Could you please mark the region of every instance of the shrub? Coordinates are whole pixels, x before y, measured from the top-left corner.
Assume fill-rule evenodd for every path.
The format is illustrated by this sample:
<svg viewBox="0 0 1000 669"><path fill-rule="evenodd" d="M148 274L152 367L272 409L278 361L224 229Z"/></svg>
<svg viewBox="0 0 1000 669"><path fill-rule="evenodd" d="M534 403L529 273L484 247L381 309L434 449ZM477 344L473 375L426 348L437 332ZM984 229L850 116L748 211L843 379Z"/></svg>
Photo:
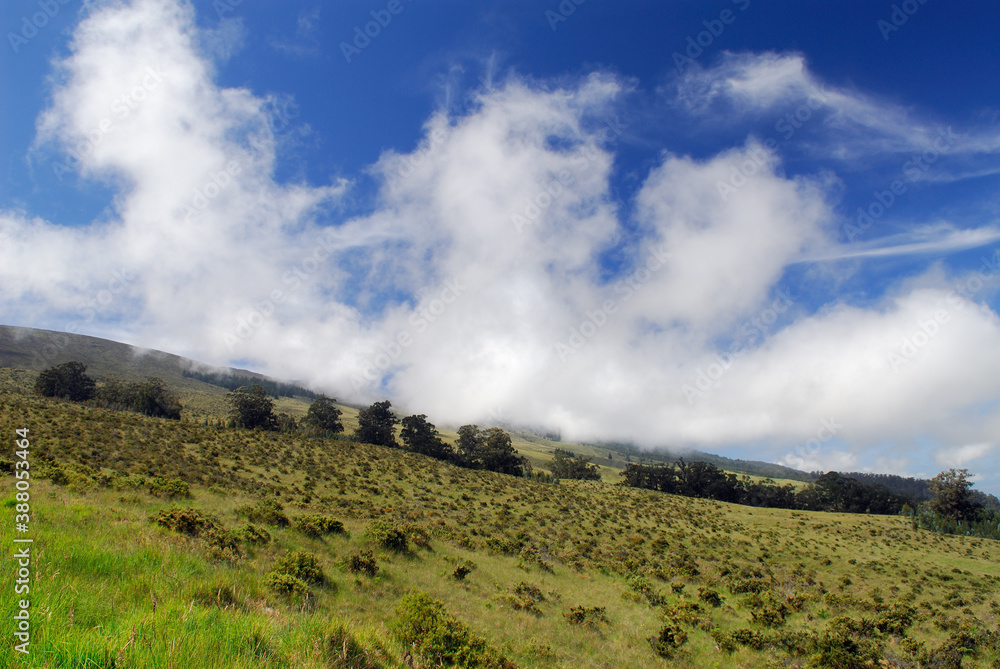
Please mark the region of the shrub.
<svg viewBox="0 0 1000 669"><path fill-rule="evenodd" d="M490 669L516 669L515 665L497 650L489 646L485 640L472 633L467 626L447 612L442 602L433 599L427 593L416 592L401 599L396 608L397 619L394 625L396 632L403 644L413 647L416 652L434 664L440 665Z"/></svg>
<svg viewBox="0 0 1000 669"><path fill-rule="evenodd" d="M656 654L663 658L671 658L676 651L688 641L688 635L676 622L668 621L661 629L658 635L649 640Z"/></svg>
<svg viewBox="0 0 1000 669"><path fill-rule="evenodd" d="M600 623L607 623L606 610L604 607L593 607L589 608L581 606L574 606L569 609L569 611L563 614L567 622L572 625L581 625L589 627L595 627Z"/></svg>
<svg viewBox="0 0 1000 669"><path fill-rule="evenodd" d="M399 552L406 552L409 547L409 543L408 535L405 528L399 526L392 521L388 520L376 520L369 526L368 533L371 538L378 544L384 548Z"/></svg>
<svg viewBox="0 0 1000 669"><path fill-rule="evenodd" d="M173 478L156 477L150 480L148 484L149 493L155 496L163 496L169 499L182 498L190 498L190 492L189 485L181 479Z"/></svg>
<svg viewBox="0 0 1000 669"><path fill-rule="evenodd" d="M463 581L468 574L471 573L472 569L465 565L460 565L452 572L452 577L459 581Z"/></svg>
<svg viewBox="0 0 1000 669"><path fill-rule="evenodd" d="M513 610L526 611L537 615L541 615L541 611L537 606L538 603L545 601L545 597L538 587L522 582L510 592L500 597L500 601L506 604Z"/></svg>
<svg viewBox="0 0 1000 669"><path fill-rule="evenodd" d="M258 501L254 504L241 507L236 511L237 515L245 517L252 522L260 523L282 527L287 527L290 523L288 517L284 514L282 506L276 501L268 499Z"/></svg>
<svg viewBox="0 0 1000 669"><path fill-rule="evenodd" d="M291 596L307 596L310 594L309 585L301 579L291 575L272 571L267 574L265 582L269 589L280 594Z"/></svg>
<svg viewBox="0 0 1000 669"><path fill-rule="evenodd" d="M712 607L720 607L723 601L720 595L716 590L707 588L699 588L699 599Z"/></svg>
<svg viewBox="0 0 1000 669"><path fill-rule="evenodd" d="M291 576L308 583L319 585L324 583L326 579L316 556L305 551L297 550L288 553L283 557L278 559L271 573Z"/></svg>
<svg viewBox="0 0 1000 669"><path fill-rule="evenodd" d="M321 514L306 514L296 518L294 526L300 532L308 536L315 537L319 537L332 534L340 534L344 533L344 527L342 522Z"/></svg>
<svg viewBox="0 0 1000 669"><path fill-rule="evenodd" d="M363 573L371 577L375 576L379 570L377 559L371 551L363 551L349 556L346 561L347 570L353 573Z"/></svg>
<svg viewBox="0 0 1000 669"><path fill-rule="evenodd" d="M323 635L323 652L327 667L349 669L382 669L389 664L387 654L380 647L373 650L365 649L343 624L332 624Z"/></svg>
<svg viewBox="0 0 1000 669"><path fill-rule="evenodd" d="M241 528L240 532L243 540L250 544L263 545L270 543L271 539L270 535L265 529L248 522Z"/></svg>
<svg viewBox="0 0 1000 669"><path fill-rule="evenodd" d="M173 507L168 509L161 510L156 516L151 516L150 520L170 530L194 537L198 536L210 529L218 526L214 519L193 508L183 508Z"/></svg>

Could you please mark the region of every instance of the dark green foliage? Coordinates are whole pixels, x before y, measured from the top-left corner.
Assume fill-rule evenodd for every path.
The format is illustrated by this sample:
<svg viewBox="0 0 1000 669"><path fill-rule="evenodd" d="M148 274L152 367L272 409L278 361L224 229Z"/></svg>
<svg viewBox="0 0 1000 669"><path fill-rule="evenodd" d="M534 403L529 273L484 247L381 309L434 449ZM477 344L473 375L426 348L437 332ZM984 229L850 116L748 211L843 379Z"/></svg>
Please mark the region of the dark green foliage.
<svg viewBox="0 0 1000 669"><path fill-rule="evenodd" d="M581 455L575 456L571 452L556 448L554 454L554 459L548 464L553 475L561 479L592 480L600 480L601 476L598 467L592 464L590 458Z"/></svg>
<svg viewBox="0 0 1000 669"><path fill-rule="evenodd" d="M85 374L87 368L83 363L72 361L48 368L39 373L35 385L35 392L42 396L68 399L74 401L85 401L93 398L96 391L96 385L95 380Z"/></svg>
<svg viewBox="0 0 1000 669"><path fill-rule="evenodd" d="M273 411L274 402L267 396L261 384L255 384L249 388L242 386L227 394L226 398L229 406L229 418L236 427L251 429L271 429L275 427L276 421Z"/></svg>
<svg viewBox="0 0 1000 669"><path fill-rule="evenodd" d="M241 507L236 510L237 515L243 516L251 522L261 523L281 527L287 527L290 522L281 505L276 501L269 499L257 501L255 504Z"/></svg>
<svg viewBox="0 0 1000 669"><path fill-rule="evenodd" d="M578 625L592 627L596 627L601 623L607 623L606 607L591 607L575 606L570 608L568 612L564 613L563 615L567 622L572 625Z"/></svg>
<svg viewBox="0 0 1000 669"><path fill-rule="evenodd" d="M402 419L401 439L408 450L442 460L448 460L454 458L454 453L451 447L442 441L435 426L427 421L427 415L421 414L406 417Z"/></svg>
<svg viewBox="0 0 1000 669"><path fill-rule="evenodd" d="M541 615L541 612L537 605L546 600L540 589L536 586L522 582L516 586L499 598L502 603L517 611L525 611L537 615Z"/></svg>
<svg viewBox="0 0 1000 669"><path fill-rule="evenodd" d="M386 549L398 552L406 552L409 548L409 539L407 529L398 525L392 521L382 519L372 522L368 529L368 534L377 544Z"/></svg>
<svg viewBox="0 0 1000 669"><path fill-rule="evenodd" d="M464 581L467 575L472 572L472 568L466 565L460 565L452 572L452 577L459 581Z"/></svg>
<svg viewBox="0 0 1000 669"><path fill-rule="evenodd" d="M488 645L484 639L472 633L466 625L447 612L443 603L422 592L417 592L402 598L396 608L397 619L394 626L400 641L405 645L411 647L421 656L436 666L455 666L463 668L515 669L515 665L498 651Z"/></svg>
<svg viewBox="0 0 1000 669"><path fill-rule="evenodd" d="M866 485L833 472L822 475L814 483L797 492L791 485L778 486L769 480L755 482L745 476L741 479L706 462L685 462L682 457L675 464L655 465L628 464L622 474L626 485L674 494L761 507L896 515L912 500L891 493L883 485Z"/></svg>
<svg viewBox="0 0 1000 669"><path fill-rule="evenodd" d="M270 573L290 576L310 584L321 585L327 580L316 556L306 551L296 550L288 553L277 560L274 567Z"/></svg>
<svg viewBox="0 0 1000 669"><path fill-rule="evenodd" d="M394 427L398 421L391 411L391 402L387 401L374 403L370 406L360 411L358 416L359 426L355 432L355 438L360 442L391 447L398 447L394 434Z"/></svg>
<svg viewBox="0 0 1000 669"><path fill-rule="evenodd" d="M308 583L297 577L284 573L272 571L266 575L265 582L268 588L277 593L292 596L307 596L310 592Z"/></svg>
<svg viewBox="0 0 1000 669"><path fill-rule="evenodd" d="M336 400L321 396L312 402L303 421L304 425L324 434L336 434L344 431L344 427L340 419L342 414L341 410L336 405Z"/></svg>
<svg viewBox="0 0 1000 669"><path fill-rule="evenodd" d="M340 534L344 533L344 527L342 522L321 514L306 514L296 518L294 524L294 528L300 532L308 536L317 537L333 534Z"/></svg>
<svg viewBox="0 0 1000 669"><path fill-rule="evenodd" d="M190 536L197 537L217 526L216 520L192 508L183 508L173 507L168 509L161 510L156 516L151 517L152 521L170 530Z"/></svg>
<svg viewBox="0 0 1000 669"><path fill-rule="evenodd" d="M661 657L666 658L672 657L677 650L687 642L688 638L687 632L684 631L677 622L672 621L668 621L661 629L658 635L650 639L651 644L655 653Z"/></svg>
<svg viewBox="0 0 1000 669"><path fill-rule="evenodd" d="M496 427L481 431L476 425L466 425L459 428L456 457L460 465L475 469L481 469L516 476L526 476L531 474L531 467L527 459L519 455L512 445L509 435L501 429Z"/></svg>
<svg viewBox="0 0 1000 669"><path fill-rule="evenodd" d="M362 573L372 577L376 576L379 570L379 566L375 555L370 551L362 551L348 556L345 564L349 572L356 573Z"/></svg>
<svg viewBox="0 0 1000 669"><path fill-rule="evenodd" d="M230 390L234 390L240 387L256 384L261 385L268 395L276 398L280 396L291 397L299 396L314 399L320 396L304 387L293 384L279 382L264 378L237 374L215 373L206 373L184 370L182 376L194 379Z"/></svg>
<svg viewBox="0 0 1000 669"><path fill-rule="evenodd" d="M973 502L971 488L973 484L969 479L969 473L967 469L951 469L936 476L928 483L929 489L934 498L927 504L931 510L949 519L956 521L972 521L977 519L979 509Z"/></svg>
<svg viewBox="0 0 1000 669"><path fill-rule="evenodd" d="M169 499L182 498L190 498L190 493L189 486L185 481L175 478L169 478L157 477L150 480L148 484L149 493L158 496L162 496Z"/></svg>
<svg viewBox="0 0 1000 669"><path fill-rule="evenodd" d="M96 392L96 403L109 408L132 411L153 417L161 417L176 420L180 420L182 407L176 396L169 391L162 379L152 377L143 382L126 382L117 378L108 379Z"/></svg>
<svg viewBox="0 0 1000 669"><path fill-rule="evenodd" d="M244 541L251 544L262 545L266 545L271 542L271 537L267 530L248 522L241 529L241 535Z"/></svg>
<svg viewBox="0 0 1000 669"><path fill-rule="evenodd" d="M699 600L713 607L717 607L721 606L723 600L719 593L713 589L701 587L699 590Z"/></svg>

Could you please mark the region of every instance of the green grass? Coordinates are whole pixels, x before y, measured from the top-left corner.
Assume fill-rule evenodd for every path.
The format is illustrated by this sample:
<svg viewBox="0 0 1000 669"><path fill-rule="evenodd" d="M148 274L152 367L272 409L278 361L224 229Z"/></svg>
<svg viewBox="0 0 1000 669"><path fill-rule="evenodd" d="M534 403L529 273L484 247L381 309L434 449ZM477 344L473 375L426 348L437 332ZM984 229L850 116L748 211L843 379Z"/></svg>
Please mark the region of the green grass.
<svg viewBox="0 0 1000 669"><path fill-rule="evenodd" d="M784 630L823 632L839 615L859 619L877 615L877 602L914 605L919 615L906 636L932 652L965 624L996 631L1000 612L1000 546L997 542L913 531L904 518L797 512L741 507L594 482L543 484L492 473L466 470L402 451L351 442L217 428L104 410L7 392L0 394L0 434L29 427L35 473L63 471L67 484L32 481L34 560L32 657L28 665L6 644L0 647L0 666L73 667L407 667L392 626L398 601L411 591L424 591L521 667L724 667L809 666L810 658L775 649L720 651L710 631L746 628L770 635ZM290 517L319 512L342 521L347 532L312 538L291 527L266 527L273 541L266 545L243 544L240 556L222 556L206 540L172 532L149 521L162 509L186 505L212 517L226 530L239 530L247 521L236 512L263 495L278 499ZM304 598L290 598L268 590L267 575L281 556L296 549L316 554L328 581ZM734 593L733 570L761 568L765 590L780 601L802 600L777 632L751 622L754 605L749 595ZM704 607L681 624L689 639L669 661L656 657L649 642L672 610L698 601L698 588L715 588L723 597L721 608ZM424 538L404 553L381 549L368 534L375 519L393 522ZM183 479L191 485L192 498L170 500L150 494L152 476ZM607 624L570 626L563 614L576 606L606 608ZM523 581L545 595L532 612L511 609L512 590ZM365 549L374 552L380 568L375 578L347 571L346 558ZM963 667L992 667L1000 658L995 643L965 658ZM896 637L881 640L904 668L919 658ZM5 473L0 488L1 509L12 517L13 478ZM0 615L10 622L15 604L9 586L0 602ZM11 518L0 523L0 546L12 546ZM462 582L451 576L457 566L473 564Z"/></svg>

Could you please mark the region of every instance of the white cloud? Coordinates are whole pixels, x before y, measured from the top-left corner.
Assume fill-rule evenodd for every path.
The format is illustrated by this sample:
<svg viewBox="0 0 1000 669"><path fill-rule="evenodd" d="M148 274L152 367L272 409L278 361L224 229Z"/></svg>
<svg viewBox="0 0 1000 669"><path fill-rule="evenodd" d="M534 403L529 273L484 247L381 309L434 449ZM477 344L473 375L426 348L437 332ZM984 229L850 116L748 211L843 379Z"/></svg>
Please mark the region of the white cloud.
<svg viewBox="0 0 1000 669"><path fill-rule="evenodd" d="M990 443L977 443L964 445L956 448L948 448L934 452L934 459L940 467L949 468L962 468L971 463L984 457L994 451L995 445Z"/></svg>
<svg viewBox="0 0 1000 669"><path fill-rule="evenodd" d="M831 420L838 424L836 440L799 465L858 469L877 443L983 443L996 433L997 419L970 409L1000 397L1000 322L992 311L951 292L946 275L930 272L866 307L836 301L820 309L780 300L777 290L788 265L834 252L829 182L785 177L775 156L760 161L749 182L725 200L717 188L760 149L753 142L702 160L666 153L634 192L636 219L625 221L610 189L616 140L613 110L626 86L610 75L594 75L562 88L547 88L515 79L481 94L475 107L458 118L439 113L427 120L424 143L409 153L387 151L369 171L383 183L373 212L327 226L350 182L336 178L321 186L276 181L269 101L247 90L219 88L201 50L189 5L152 0L97 9L78 27L49 110L40 118L38 150L80 146L78 171L117 188L112 217L68 227L16 212L0 214L0 306L15 322L102 334L219 363L253 360L271 374L301 379L348 399L390 396L400 406L452 425L504 415L516 422L559 429L567 439L633 439L645 445L726 447L749 442L775 454L794 452ZM758 109L817 86L799 58L769 55L724 72L703 71L705 86ZM943 309L948 317L897 369L890 357ZM609 279L597 258L611 251L624 253L624 263ZM741 350L725 369L711 367L732 342ZM684 392L710 369L721 372L694 396ZM841 104L854 120L867 118L857 101ZM133 103L126 114L114 111L124 95Z"/></svg>

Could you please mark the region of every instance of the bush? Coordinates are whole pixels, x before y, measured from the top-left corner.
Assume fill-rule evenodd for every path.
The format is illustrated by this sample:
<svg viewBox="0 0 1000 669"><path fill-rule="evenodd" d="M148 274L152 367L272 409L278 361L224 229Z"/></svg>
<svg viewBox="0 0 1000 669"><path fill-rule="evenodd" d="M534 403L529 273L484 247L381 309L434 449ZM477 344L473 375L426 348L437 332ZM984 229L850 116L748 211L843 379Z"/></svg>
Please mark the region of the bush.
<svg viewBox="0 0 1000 669"><path fill-rule="evenodd" d="M380 648L370 650L363 647L347 629L342 623L329 626L323 636L323 651L326 662L325 666L335 669L382 669L390 664L387 653Z"/></svg>
<svg viewBox="0 0 1000 669"><path fill-rule="evenodd" d="M570 607L568 612L563 614L567 622L572 625L581 625L589 627L595 627L600 623L607 623L606 610L604 607L593 607L589 608L581 606Z"/></svg>
<svg viewBox="0 0 1000 669"><path fill-rule="evenodd" d="M508 605L512 610L525 611L541 616L541 612L536 605L541 602L546 601L544 595L538 587L522 582L510 591L511 592L500 597L500 601Z"/></svg>
<svg viewBox="0 0 1000 669"><path fill-rule="evenodd" d="M308 596L310 593L309 585L301 579L291 575L272 571L267 574L265 582L268 588L277 593L290 596Z"/></svg>
<svg viewBox="0 0 1000 669"><path fill-rule="evenodd" d="M717 607L721 606L723 600L718 592L713 589L703 588L699 588L699 599L712 607Z"/></svg>
<svg viewBox="0 0 1000 669"><path fill-rule="evenodd" d="M393 522L388 520L376 520L369 526L368 533L371 538L383 548L399 552L406 552L409 548L409 541L407 531Z"/></svg>
<svg viewBox="0 0 1000 669"><path fill-rule="evenodd" d="M267 545L271 540L270 534L264 529L248 522L241 528L240 532L243 540L250 544L263 545Z"/></svg>
<svg viewBox="0 0 1000 669"><path fill-rule="evenodd" d="M217 527L216 521L211 517L203 514L197 509L172 507L173 508L161 510L156 516L151 516L150 520L170 530L194 537L198 537L209 530Z"/></svg>
<svg viewBox="0 0 1000 669"><path fill-rule="evenodd" d="M189 486L185 481L175 478L169 478L157 477L150 480L148 484L149 493L155 496L163 496L169 499L182 498L190 498L190 491Z"/></svg>
<svg viewBox="0 0 1000 669"><path fill-rule="evenodd" d="M464 581L467 575L472 572L471 568L465 565L460 565L452 572L452 577L460 581Z"/></svg>
<svg viewBox="0 0 1000 669"><path fill-rule="evenodd" d="M306 514L296 518L294 526L300 532L308 536L315 537L319 537L331 534L340 534L344 533L344 527L342 522L321 514Z"/></svg>
<svg viewBox="0 0 1000 669"><path fill-rule="evenodd" d="M346 561L347 570L353 573L363 573L373 578L379 571L377 560L371 551L363 551L349 556Z"/></svg>
<svg viewBox="0 0 1000 669"><path fill-rule="evenodd" d="M417 592L402 598L396 608L397 619L394 626L397 634L404 645L411 646L419 654L435 665L455 666L466 668L503 669L516 669L515 665L497 650L489 646L484 639L473 634L468 627L447 612L442 602L433 599L427 593Z"/></svg>
<svg viewBox="0 0 1000 669"><path fill-rule="evenodd" d="M268 499L259 501L253 505L244 506L239 508L236 512L239 516L246 517L249 521L259 523L281 527L287 527L290 523L288 517L284 514L282 505L273 500Z"/></svg>
<svg viewBox="0 0 1000 669"><path fill-rule="evenodd" d="M310 584L320 585L327 581L316 556L307 552L298 550L287 553L284 557L278 559L274 568L270 573L294 577Z"/></svg>
<svg viewBox="0 0 1000 669"><path fill-rule="evenodd" d="M676 622L670 621L661 628L658 636L651 638L650 641L655 653L662 658L670 658L683 645L688 641L688 635Z"/></svg>

